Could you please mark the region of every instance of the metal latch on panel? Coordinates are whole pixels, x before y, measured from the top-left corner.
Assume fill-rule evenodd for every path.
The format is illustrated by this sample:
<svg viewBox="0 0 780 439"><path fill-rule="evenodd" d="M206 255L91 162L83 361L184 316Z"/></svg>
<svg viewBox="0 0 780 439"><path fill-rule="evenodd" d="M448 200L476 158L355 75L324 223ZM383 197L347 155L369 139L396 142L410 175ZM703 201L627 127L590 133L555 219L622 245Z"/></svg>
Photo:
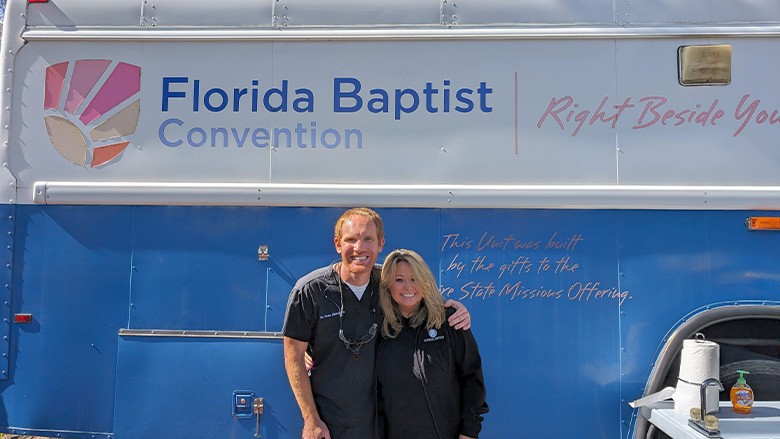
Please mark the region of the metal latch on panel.
<svg viewBox="0 0 780 439"><path fill-rule="evenodd" d="M269 257L268 250L268 246L266 245L260 245L258 248L258 257L259 261L267 261Z"/></svg>
<svg viewBox="0 0 780 439"><path fill-rule="evenodd" d="M264 409L264 398L259 397L254 399L253 405L254 413L256 416L256 426L255 437L260 439L260 418L263 413Z"/></svg>
<svg viewBox="0 0 780 439"><path fill-rule="evenodd" d="M237 390L233 392L233 406L232 413L235 418L243 419L252 418L254 415L253 409L254 393L250 391L245 391Z"/></svg>

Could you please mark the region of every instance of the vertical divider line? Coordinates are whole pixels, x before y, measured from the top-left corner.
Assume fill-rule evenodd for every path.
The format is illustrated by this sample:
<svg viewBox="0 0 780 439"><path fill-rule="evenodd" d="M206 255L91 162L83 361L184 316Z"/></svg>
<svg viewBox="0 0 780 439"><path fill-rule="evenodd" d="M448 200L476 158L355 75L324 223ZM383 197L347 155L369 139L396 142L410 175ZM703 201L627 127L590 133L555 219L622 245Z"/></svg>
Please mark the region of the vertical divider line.
<svg viewBox="0 0 780 439"><path fill-rule="evenodd" d="M518 154L518 72L514 72L514 152L517 157Z"/></svg>
<svg viewBox="0 0 780 439"><path fill-rule="evenodd" d="M135 238L134 234L135 220L135 214L136 206L131 206L130 241L130 259L128 291L128 300L127 323L126 327L131 330L131 316L133 305L133 292L132 288L133 276L135 271L134 260L134 247Z"/></svg>

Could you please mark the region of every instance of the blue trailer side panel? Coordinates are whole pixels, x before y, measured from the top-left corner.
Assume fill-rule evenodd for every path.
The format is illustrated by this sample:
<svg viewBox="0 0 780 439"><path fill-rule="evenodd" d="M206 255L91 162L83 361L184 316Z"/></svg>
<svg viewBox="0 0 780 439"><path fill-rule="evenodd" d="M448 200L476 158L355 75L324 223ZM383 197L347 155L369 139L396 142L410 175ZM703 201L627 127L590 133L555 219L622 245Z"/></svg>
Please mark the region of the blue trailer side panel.
<svg viewBox="0 0 780 439"><path fill-rule="evenodd" d="M449 210L442 213L442 281L446 296L464 302L474 317L473 330L480 345L491 413L486 416L485 437L512 437L518 424L529 437L618 437L620 400L619 321L620 302L613 298L587 297L579 292L588 283L617 286L616 222L618 215L616 211L484 210ZM536 422L551 416L566 420L558 423Z"/></svg>
<svg viewBox="0 0 780 439"><path fill-rule="evenodd" d="M266 268L257 261L257 245L268 241L268 208L224 207L176 207L142 206L128 209L133 218L132 289L127 327L135 329L165 329L265 331L266 285Z"/></svg>
<svg viewBox="0 0 780 439"><path fill-rule="evenodd" d="M240 419L232 416L231 403L232 392L236 390L253 390L256 396L265 398L265 409L261 419L261 436L270 439L293 438L300 434L302 423L286 378L282 365L282 344L277 340L251 340L120 337L117 376L117 403L115 427L115 438L189 437L238 438L254 438L256 419Z"/></svg>
<svg viewBox="0 0 780 439"><path fill-rule="evenodd" d="M117 329L126 323L130 275L131 218L124 207L92 208L62 206L42 208L38 206L19 205L17 211L14 251L14 312L32 313L32 324L13 326L12 366L10 379L3 383L3 401L10 425L46 430L59 430L66 426L68 431L111 432L113 423ZM78 401L98 401L91 404L83 404ZM50 404L56 401L56 409Z"/></svg>
<svg viewBox="0 0 780 439"><path fill-rule="evenodd" d="M15 271L13 311L33 314L32 325L13 325L10 378L3 383L3 406L9 430L125 438L207 433L213 437L252 437L255 421L234 419L229 409L233 390L249 390L266 399L267 415L260 419L264 437L296 437L302 422L284 373L280 340L116 336L121 328L232 331L280 331L289 290L300 275L339 259L333 248L333 223L343 210L333 208L242 207L18 206L14 248ZM691 310L728 301L772 300L780 286L776 258L780 240L778 232L749 232L743 223L749 211L663 211L463 209L385 209L378 210L385 220L387 239L381 258L394 248L418 249L438 275L444 294L467 305L483 358L490 408L483 431L486 437L512 437L519 422L535 437L630 437L634 413L626 404L641 395L661 343ZM542 427L534 420L564 416L568 421ZM269 261L257 261L257 246L269 245ZM30 400L58 401L57 409Z"/></svg>

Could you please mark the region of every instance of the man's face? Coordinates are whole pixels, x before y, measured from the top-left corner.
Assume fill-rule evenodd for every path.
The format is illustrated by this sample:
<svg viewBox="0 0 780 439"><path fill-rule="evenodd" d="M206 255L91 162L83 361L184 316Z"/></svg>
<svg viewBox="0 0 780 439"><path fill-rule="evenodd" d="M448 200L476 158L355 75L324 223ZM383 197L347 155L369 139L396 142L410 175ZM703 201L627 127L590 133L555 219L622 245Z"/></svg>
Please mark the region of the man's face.
<svg viewBox="0 0 780 439"><path fill-rule="evenodd" d="M360 216L352 216L343 223L340 238L334 238L334 243L337 251L341 256L342 265L340 272L345 281L351 281L360 284L368 282L372 268L375 264L384 244L384 240L378 238L375 224L370 219Z"/></svg>

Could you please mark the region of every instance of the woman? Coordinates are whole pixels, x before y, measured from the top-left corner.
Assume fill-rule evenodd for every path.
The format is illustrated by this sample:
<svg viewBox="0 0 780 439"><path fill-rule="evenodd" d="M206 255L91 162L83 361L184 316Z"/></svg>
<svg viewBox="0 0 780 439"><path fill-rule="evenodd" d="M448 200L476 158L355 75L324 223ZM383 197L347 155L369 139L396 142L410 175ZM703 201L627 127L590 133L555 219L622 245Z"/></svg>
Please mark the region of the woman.
<svg viewBox="0 0 780 439"><path fill-rule="evenodd" d="M391 252L384 261L380 284L380 302L384 315L381 332L384 338L380 341L376 365L377 370L378 414L380 436L389 439L459 439L477 438L481 429L482 415L488 411L480 357L475 339L470 331L453 330L446 322L447 313L444 302L432 273L422 258L414 251L401 249Z"/></svg>

